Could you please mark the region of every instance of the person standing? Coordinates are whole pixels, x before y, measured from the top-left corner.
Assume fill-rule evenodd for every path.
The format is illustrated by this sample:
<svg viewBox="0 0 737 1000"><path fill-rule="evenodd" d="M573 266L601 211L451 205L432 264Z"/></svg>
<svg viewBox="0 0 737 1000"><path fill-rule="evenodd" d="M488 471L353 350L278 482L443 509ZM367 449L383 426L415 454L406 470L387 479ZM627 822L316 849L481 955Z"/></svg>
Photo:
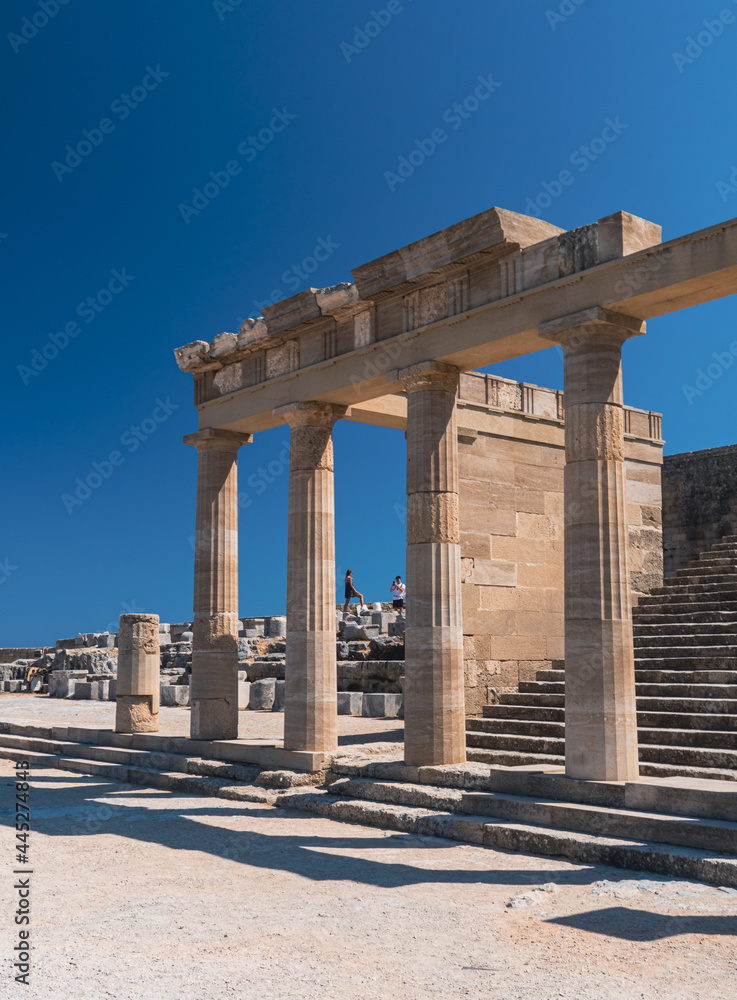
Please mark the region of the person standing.
<svg viewBox="0 0 737 1000"><path fill-rule="evenodd" d="M345 602L343 610L343 614L347 614L350 601L354 596L358 597L360 602L359 609L364 605L364 596L355 589L352 574L352 570L348 568L345 578Z"/></svg>
<svg viewBox="0 0 737 1000"><path fill-rule="evenodd" d="M399 611L403 610L406 588L401 579L401 576L397 576L390 586L390 593L392 594L394 610Z"/></svg>

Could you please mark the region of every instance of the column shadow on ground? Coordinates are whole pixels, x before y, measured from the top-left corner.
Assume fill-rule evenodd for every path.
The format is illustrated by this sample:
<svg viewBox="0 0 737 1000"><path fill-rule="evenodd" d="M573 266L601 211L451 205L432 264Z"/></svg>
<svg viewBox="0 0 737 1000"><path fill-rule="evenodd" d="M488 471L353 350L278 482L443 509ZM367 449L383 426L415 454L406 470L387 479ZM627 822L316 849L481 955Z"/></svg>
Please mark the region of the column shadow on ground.
<svg viewBox="0 0 737 1000"><path fill-rule="evenodd" d="M306 832L319 817L299 811L232 805L227 802L104 780L71 773L67 776L39 775L32 778L32 832L54 837L114 835L175 850L206 853L244 866L244 879L249 868L288 872L316 882L341 880L363 885L388 888L424 884L477 884L532 887L546 883L585 886L604 878L614 881L642 877L641 873L604 867L528 869L482 869L421 867L416 863L360 857L345 852L367 851L396 853L408 850L451 851L467 844L411 834L377 832L374 836L317 835ZM213 824L218 820L228 821L233 818L288 821L296 833L280 834L249 830L238 830ZM605 910L558 920L603 934L623 936L621 927L615 920L608 926ZM688 927L701 933L732 933L720 919L690 916ZM661 914L652 914L653 921L638 933L661 936ZM14 827L14 808L0 811L0 825ZM517 853L496 850L488 853L490 866L496 853L515 860ZM9 792L4 802L11 802L12 776L0 782ZM110 875L113 879L118 858L113 852L109 859ZM629 927L641 926L630 919L640 911L626 911ZM672 882L667 877L647 876L650 881ZM140 804L122 803L119 799L140 800ZM363 828L350 824L346 829L355 832Z"/></svg>
<svg viewBox="0 0 737 1000"><path fill-rule="evenodd" d="M618 906L550 919L545 922L630 941L643 942L654 941L685 934L737 936L737 917L728 915L693 915L673 916L663 913Z"/></svg>

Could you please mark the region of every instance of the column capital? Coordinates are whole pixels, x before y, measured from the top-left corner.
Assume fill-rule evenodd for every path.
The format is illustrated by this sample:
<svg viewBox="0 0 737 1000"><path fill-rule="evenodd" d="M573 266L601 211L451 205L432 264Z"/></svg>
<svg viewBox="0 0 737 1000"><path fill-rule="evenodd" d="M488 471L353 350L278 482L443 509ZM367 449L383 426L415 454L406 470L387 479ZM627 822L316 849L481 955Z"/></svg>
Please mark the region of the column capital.
<svg viewBox="0 0 737 1000"><path fill-rule="evenodd" d="M393 374L395 378L401 381L405 391L410 392L428 389L432 389L456 393L459 381L460 370L452 365L437 361L425 361L399 370Z"/></svg>
<svg viewBox="0 0 737 1000"><path fill-rule="evenodd" d="M273 411L273 415L282 418L292 429L302 427L321 427L327 429L331 429L336 421L345 416L348 410L347 406L318 401L309 401L295 402L278 407Z"/></svg>
<svg viewBox="0 0 737 1000"><path fill-rule="evenodd" d="M588 341L622 343L629 338L646 333L646 322L637 318L619 313L601 306L596 306L543 322L538 327L538 337L556 342L565 348L579 346Z"/></svg>
<svg viewBox="0 0 737 1000"><path fill-rule="evenodd" d="M218 448L222 450L231 450L236 451L242 445L251 443L254 435L217 428L206 428L187 435L183 438L183 444L195 446L198 450L202 448Z"/></svg>

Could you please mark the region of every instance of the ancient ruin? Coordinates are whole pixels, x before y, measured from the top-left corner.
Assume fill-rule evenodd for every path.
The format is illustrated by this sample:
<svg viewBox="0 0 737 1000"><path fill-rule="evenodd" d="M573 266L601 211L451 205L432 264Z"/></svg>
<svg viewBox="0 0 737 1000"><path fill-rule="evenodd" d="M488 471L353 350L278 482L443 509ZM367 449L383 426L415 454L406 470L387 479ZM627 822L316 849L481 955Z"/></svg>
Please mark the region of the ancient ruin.
<svg viewBox="0 0 737 1000"><path fill-rule="evenodd" d="M737 680L737 520L735 447L664 457L661 414L625 406L621 354L625 340L645 333L645 320L737 291L737 220L661 244L658 226L621 212L570 232L504 210L492 209L353 270L354 282L305 291L269 307L239 330L175 349L180 369L192 373L199 428L184 439L198 451L193 620L171 625L139 613L122 615L118 633L82 633L51 648L0 651L4 690L44 693L61 701L115 701L115 729L1 721L0 740L6 755L127 780L316 812L321 815L504 847L682 875L737 887ZM336 601L332 430L337 420L370 423L407 432L407 613L378 603L343 614ZM255 433L282 425L290 428L287 614L244 618L237 602L237 459ZM475 369L555 345L564 349L564 391L511 381ZM339 746L339 715L398 721L401 733L382 743ZM283 713L283 739L250 733L264 713ZM175 712L161 730L162 712L190 707L188 739Z"/></svg>
<svg viewBox="0 0 737 1000"><path fill-rule="evenodd" d="M285 420L292 428L288 608L307 607L306 578L315 581L308 612L288 617L285 749L326 753L335 749L335 688L332 644L324 641L326 623L331 619L333 509L330 428L340 418L407 428L407 542L410 600L406 633L405 761L417 765L461 764L466 759L462 733L464 709L461 534L464 526L459 504L457 404L460 373L559 343L565 353L565 444L564 489L565 552L566 774L577 779L630 780L638 777L621 350L626 339L645 333L646 319L735 291L735 222L661 244L659 226L621 212L570 232L503 210L493 209L355 269L353 283L308 290L265 309L263 318L245 321L240 332L186 345L175 352L181 369L193 372L200 429L188 439L199 452L193 683L198 698L220 706L202 729L193 709L193 735L233 737L232 708L237 701L235 548L236 508L233 480L238 449L254 433Z"/></svg>

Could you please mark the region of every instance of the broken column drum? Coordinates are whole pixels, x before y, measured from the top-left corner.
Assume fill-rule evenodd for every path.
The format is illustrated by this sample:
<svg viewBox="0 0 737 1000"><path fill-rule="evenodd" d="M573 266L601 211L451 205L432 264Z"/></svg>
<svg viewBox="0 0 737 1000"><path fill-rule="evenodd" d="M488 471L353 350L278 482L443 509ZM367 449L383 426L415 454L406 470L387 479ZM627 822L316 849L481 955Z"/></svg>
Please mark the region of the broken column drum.
<svg viewBox="0 0 737 1000"><path fill-rule="evenodd" d="M117 675L115 731L122 733L136 733L157 732L159 727L159 675L160 659L159 636L159 619L157 615L131 613L120 615L118 637L118 671Z"/></svg>

